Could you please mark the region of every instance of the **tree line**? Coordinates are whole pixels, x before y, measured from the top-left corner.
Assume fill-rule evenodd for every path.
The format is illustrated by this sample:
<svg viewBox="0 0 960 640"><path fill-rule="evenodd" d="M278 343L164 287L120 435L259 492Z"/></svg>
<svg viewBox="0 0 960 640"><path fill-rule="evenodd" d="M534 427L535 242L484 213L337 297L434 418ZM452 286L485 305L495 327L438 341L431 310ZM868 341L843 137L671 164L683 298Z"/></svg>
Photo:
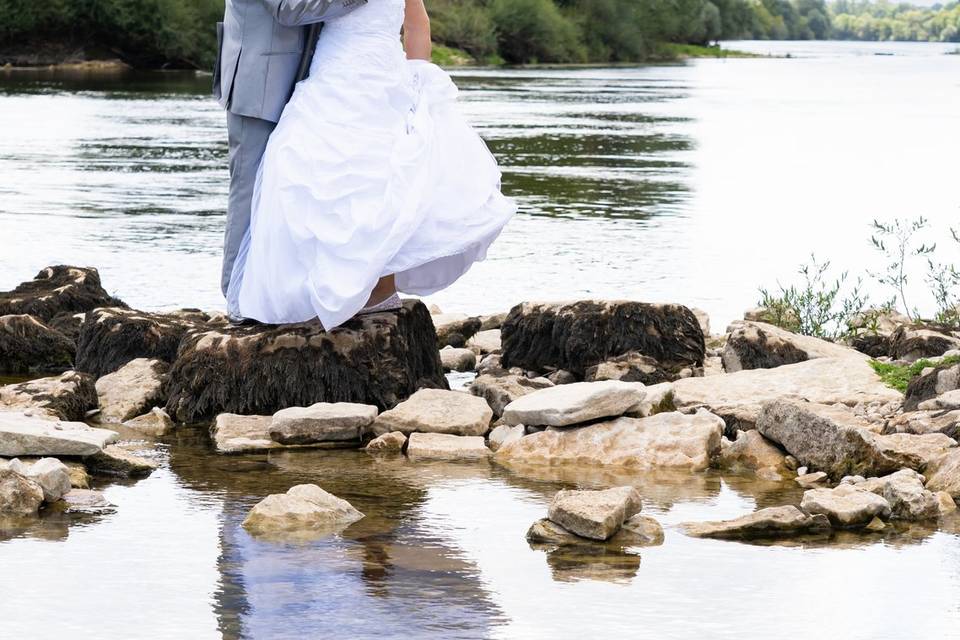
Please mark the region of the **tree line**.
<svg viewBox="0 0 960 640"><path fill-rule="evenodd" d="M746 39L831 39L960 41L960 2L926 8L860 0L837 0L829 7L824 0L428 0L434 37L439 44L465 51L481 62L624 62L644 60L661 55L669 44L706 45L719 40ZM55 46L108 54L140 67L210 68L215 58L214 23L222 17L224 0L1 0L0 5L0 52Z"/></svg>

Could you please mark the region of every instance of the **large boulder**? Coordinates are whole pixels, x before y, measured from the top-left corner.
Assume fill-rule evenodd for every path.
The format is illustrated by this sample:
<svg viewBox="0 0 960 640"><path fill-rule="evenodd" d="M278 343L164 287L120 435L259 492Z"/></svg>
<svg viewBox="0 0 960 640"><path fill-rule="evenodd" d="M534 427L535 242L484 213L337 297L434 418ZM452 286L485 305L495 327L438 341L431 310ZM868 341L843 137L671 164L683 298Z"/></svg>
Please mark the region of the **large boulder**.
<svg viewBox="0 0 960 640"><path fill-rule="evenodd" d="M161 360L142 358L137 358L124 365L116 371L99 378L96 382L96 389L99 402L100 412L97 416L100 422L112 423L130 420L163 403L165 399L163 392L169 366Z"/></svg>
<svg viewBox="0 0 960 640"><path fill-rule="evenodd" d="M108 306L125 306L122 302L110 296L101 285L99 274L96 269L61 265L44 268L32 280L22 283L12 291L0 293L0 316L9 315L29 314L44 322L49 322L57 316L89 311L97 307Z"/></svg>
<svg viewBox="0 0 960 640"><path fill-rule="evenodd" d="M252 533L266 536L287 534L296 532L322 535L345 527L365 517L348 502L325 491L316 485L306 484L293 486L284 494L271 494L256 504L243 522L243 526Z"/></svg>
<svg viewBox="0 0 960 640"><path fill-rule="evenodd" d="M351 402L374 405L383 410L394 406L422 387L448 388L441 365L434 328L426 307L417 300L405 300L400 311L361 316L327 333L317 321L283 326L265 325L233 327L191 333L184 341L170 373L166 411L181 422L198 422L223 412L266 415L291 406L307 406L320 402Z"/></svg>
<svg viewBox="0 0 960 640"><path fill-rule="evenodd" d="M69 371L58 376L36 379L25 382L0 387L0 410L33 410L34 414L49 416L69 421L82 421L87 412L97 407L98 402L94 380L90 375Z"/></svg>
<svg viewBox="0 0 960 640"><path fill-rule="evenodd" d="M937 518L940 512L940 506L937 496L932 492L924 488L924 477L910 469L903 469L892 474L878 478L870 478L854 484L859 488L876 494L883 497L891 506L891 518L910 521L918 521Z"/></svg>
<svg viewBox="0 0 960 640"><path fill-rule="evenodd" d="M582 378L588 368L631 351L656 359L664 369L673 370L702 366L705 354L704 336L696 317L688 307L671 304L655 304L627 301L605 301L586 300L570 303L523 303L512 308L502 327L503 365L508 368L516 366L535 371L564 369Z"/></svg>
<svg viewBox="0 0 960 640"><path fill-rule="evenodd" d="M23 456L89 456L101 451L103 447L117 439L118 435L115 431L92 428L80 422L63 422L46 418L26 415L20 412L0 411L0 456L14 457Z"/></svg>
<svg viewBox="0 0 960 640"><path fill-rule="evenodd" d="M584 382L553 386L522 395L503 408L502 420L507 424L515 425L559 427L573 425L607 417L615 417L625 414L644 399L645 392L642 384L616 381Z"/></svg>
<svg viewBox="0 0 960 640"><path fill-rule="evenodd" d="M509 465L542 465L571 464L595 467L613 466L634 469L669 467L699 471L706 469L719 453L723 421L704 410L691 415L674 412L662 413L646 418L625 418L574 428L550 428L503 445L496 454L496 460Z"/></svg>
<svg viewBox="0 0 960 640"><path fill-rule="evenodd" d="M0 516L29 516L36 515L44 498L43 490L37 483L6 467L0 466Z"/></svg>
<svg viewBox="0 0 960 640"><path fill-rule="evenodd" d="M731 520L683 523L681 527L690 536L704 538L735 539L770 539L828 533L831 528L827 517L823 515L809 515L792 505L776 507L769 507Z"/></svg>
<svg viewBox="0 0 960 640"><path fill-rule="evenodd" d="M872 425L844 407L802 402L784 399L765 404L757 422L757 428L764 436L780 445L803 465L826 473L836 481L847 475L879 476L894 472L903 467L921 470L933 459L955 446L956 442L941 434L915 435L907 434L879 435L873 432Z"/></svg>
<svg viewBox="0 0 960 640"><path fill-rule="evenodd" d="M773 368L788 364L793 364L819 358L844 358L848 357L866 360L865 355L851 348L833 343L813 337L797 334L766 323L745 321L734 325L733 329L727 337L722 357L724 369L729 372L744 370Z"/></svg>
<svg viewBox="0 0 960 640"><path fill-rule="evenodd" d="M887 519L891 513L891 506L882 496L850 484L842 484L834 488L819 488L805 491L801 503L801 509L810 514L821 514L827 516L832 525L839 527L854 527L865 526L876 517Z"/></svg>
<svg viewBox="0 0 960 640"><path fill-rule="evenodd" d="M72 340L30 315L21 314L0 316L0 373L13 374L22 374L40 372L59 372L71 368L75 354L75 346Z"/></svg>
<svg viewBox="0 0 960 640"><path fill-rule="evenodd" d="M699 378L688 378L673 382L669 394L672 405L683 412L703 407L724 418L728 426L728 434L732 435L736 429L747 430L755 428L757 417L763 404L783 397L807 400L815 403L854 406L858 404L899 402L903 397L899 392L886 386L867 362L854 358L818 358L805 362L768 369L756 369Z"/></svg>
<svg viewBox="0 0 960 640"><path fill-rule="evenodd" d="M600 491L578 490L561 490L555 496L549 508L548 519L574 534L586 538L603 541L612 537L621 527L625 520L635 515L641 510L642 500L636 489L630 485Z"/></svg>
<svg viewBox="0 0 960 640"><path fill-rule="evenodd" d="M948 351L955 349L960 349L960 337L953 334L949 328L937 326L905 325L898 328L889 338L889 355L894 359L912 362L924 358L941 356Z"/></svg>
<svg viewBox="0 0 960 640"><path fill-rule="evenodd" d="M71 476L68 467L58 459L46 457L27 464L18 459L10 460L9 468L34 481L42 489L44 501L49 503L58 501L72 489Z"/></svg>
<svg viewBox="0 0 960 640"><path fill-rule="evenodd" d="M362 431L376 420L378 412L376 406L352 403L317 403L308 407L292 407L279 411L273 415L269 429L270 438L282 444L308 444L321 442L358 441Z"/></svg>
<svg viewBox="0 0 960 640"><path fill-rule="evenodd" d="M168 314L149 313L125 308L107 307L95 309L87 314L78 339L76 364L78 370L88 372L100 377L115 371L134 359L143 358L159 360L169 364L176 358L181 341L189 330L206 326L195 315L174 313Z"/></svg>
<svg viewBox="0 0 960 640"><path fill-rule="evenodd" d="M407 455L412 459L469 460L484 459L492 453L487 447L482 436L461 436L444 433L411 433L408 439L407 448Z"/></svg>
<svg viewBox="0 0 960 640"><path fill-rule="evenodd" d="M949 363L938 366L932 371L913 379L908 385L905 396L904 407L905 411L913 411L917 409L920 403L929 400L953 390L960 389L960 363Z"/></svg>
<svg viewBox="0 0 960 640"><path fill-rule="evenodd" d="M373 433L377 435L394 431L399 431L408 434L416 432L448 434L464 436L481 436L487 433L494 412L483 399L466 393L441 389L421 389L393 408L380 414L371 427Z"/></svg>
<svg viewBox="0 0 960 640"><path fill-rule="evenodd" d="M505 407L520 397L542 389L554 386L552 382L543 377L533 378L499 371L495 373L485 373L477 376L468 388L472 394L485 399L493 411L494 417L499 418L503 413Z"/></svg>

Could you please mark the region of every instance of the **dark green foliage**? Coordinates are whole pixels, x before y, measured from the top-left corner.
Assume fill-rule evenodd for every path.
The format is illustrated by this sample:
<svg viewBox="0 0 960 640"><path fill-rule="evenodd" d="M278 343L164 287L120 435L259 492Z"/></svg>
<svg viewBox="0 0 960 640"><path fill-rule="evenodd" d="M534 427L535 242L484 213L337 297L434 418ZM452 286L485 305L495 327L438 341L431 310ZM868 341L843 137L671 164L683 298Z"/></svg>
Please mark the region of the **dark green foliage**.
<svg viewBox="0 0 960 640"><path fill-rule="evenodd" d="M489 8L496 31L500 54L507 62L516 63L539 62L586 62L586 50L581 41L579 30L575 22L564 14L552 0L492 0Z"/></svg>
<svg viewBox="0 0 960 640"><path fill-rule="evenodd" d="M902 392L906 391L911 381L917 378L926 368L937 366L947 366L960 363L960 357L951 356L935 362L927 359L922 359L908 365L883 362L873 360L870 364L885 384Z"/></svg>

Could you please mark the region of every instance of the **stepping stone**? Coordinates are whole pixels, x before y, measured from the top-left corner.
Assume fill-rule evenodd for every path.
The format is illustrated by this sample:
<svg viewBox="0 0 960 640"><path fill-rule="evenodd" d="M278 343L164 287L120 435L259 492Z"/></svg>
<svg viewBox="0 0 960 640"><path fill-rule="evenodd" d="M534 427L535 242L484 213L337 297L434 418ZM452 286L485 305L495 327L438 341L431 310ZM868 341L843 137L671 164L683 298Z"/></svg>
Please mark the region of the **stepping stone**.
<svg viewBox="0 0 960 640"><path fill-rule="evenodd" d="M469 460L486 459L491 453L482 436L461 436L438 433L412 433L409 437L407 447L407 455L412 459Z"/></svg>
<svg viewBox="0 0 960 640"><path fill-rule="evenodd" d="M639 512L642 505L641 497L634 487L625 486L599 491L562 490L556 494L549 508L548 518L568 531L582 537L600 541L607 540L615 534L626 520Z"/></svg>
<svg viewBox="0 0 960 640"><path fill-rule="evenodd" d="M641 384L616 381L597 382L581 382L545 388L519 397L504 408L502 417L504 422L511 425L520 424L538 426L567 426L607 417L621 416L644 399L644 388Z"/></svg>

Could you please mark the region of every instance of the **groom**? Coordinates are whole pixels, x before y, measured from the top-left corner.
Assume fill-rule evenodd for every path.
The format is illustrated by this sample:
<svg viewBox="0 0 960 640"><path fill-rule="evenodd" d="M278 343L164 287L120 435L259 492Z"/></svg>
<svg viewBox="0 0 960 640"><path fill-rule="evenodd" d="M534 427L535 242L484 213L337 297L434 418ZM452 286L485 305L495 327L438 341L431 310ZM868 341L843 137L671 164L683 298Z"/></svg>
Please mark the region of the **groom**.
<svg viewBox="0 0 960 640"><path fill-rule="evenodd" d="M269 137L294 89L295 84L307 75L322 21L342 15L365 4L368 0L227 0L224 21L217 25L218 57L214 70L214 95L227 111L230 183L221 281L222 291L226 294L233 266L242 240L249 225L252 195L259 164Z"/></svg>

